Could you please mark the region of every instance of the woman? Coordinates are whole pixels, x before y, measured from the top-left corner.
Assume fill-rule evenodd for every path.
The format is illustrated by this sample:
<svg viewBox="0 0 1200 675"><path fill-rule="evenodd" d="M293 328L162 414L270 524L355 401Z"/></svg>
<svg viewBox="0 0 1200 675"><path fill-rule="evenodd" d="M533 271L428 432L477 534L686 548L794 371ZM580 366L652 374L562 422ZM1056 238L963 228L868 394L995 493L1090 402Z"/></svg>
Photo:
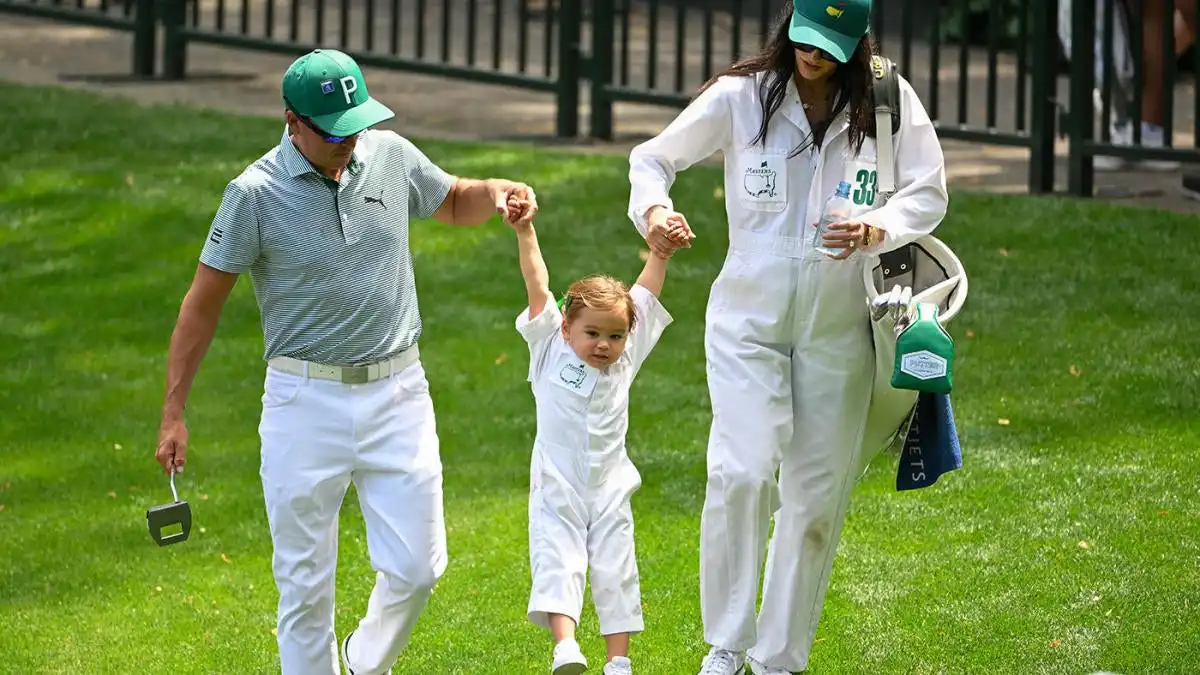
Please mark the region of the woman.
<svg viewBox="0 0 1200 675"><path fill-rule="evenodd" d="M730 229L728 257L711 290L706 321L708 379L713 416L708 449L708 483L701 523L701 601L706 641L712 646L700 673L718 675L741 672L748 661L753 672L777 674L805 670L849 497L872 387L873 351L862 269L877 256L933 231L947 210L943 154L931 122L911 86L901 80L901 126L894 140L897 192L886 202L877 194L869 23L871 0L798 0L779 17L766 49L711 79L696 98L661 134L632 150L630 216L654 250L671 250L670 227L687 224L667 194L677 173L721 149L725 162L725 200ZM843 251L836 258L814 251L814 237L824 202L844 180L851 184L852 214L822 238L826 246ZM772 514L776 515L760 614L755 620L756 595Z"/></svg>

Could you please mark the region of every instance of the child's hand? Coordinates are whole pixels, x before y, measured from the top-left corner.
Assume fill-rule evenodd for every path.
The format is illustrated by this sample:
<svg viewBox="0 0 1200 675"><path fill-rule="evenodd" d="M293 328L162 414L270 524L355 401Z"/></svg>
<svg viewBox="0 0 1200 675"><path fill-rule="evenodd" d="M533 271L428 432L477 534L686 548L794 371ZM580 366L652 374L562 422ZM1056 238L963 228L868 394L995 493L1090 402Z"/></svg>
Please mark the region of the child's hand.
<svg viewBox="0 0 1200 675"><path fill-rule="evenodd" d="M670 250L659 253L657 256L663 259L669 259L680 248L687 246L694 237L687 225L678 221L670 223L666 235L669 242L673 245Z"/></svg>
<svg viewBox="0 0 1200 675"><path fill-rule="evenodd" d="M532 223L518 224L527 218L526 217L532 206L531 202L521 199L514 194L510 194L506 203L507 209L507 213L505 217L505 222L515 229L526 226Z"/></svg>

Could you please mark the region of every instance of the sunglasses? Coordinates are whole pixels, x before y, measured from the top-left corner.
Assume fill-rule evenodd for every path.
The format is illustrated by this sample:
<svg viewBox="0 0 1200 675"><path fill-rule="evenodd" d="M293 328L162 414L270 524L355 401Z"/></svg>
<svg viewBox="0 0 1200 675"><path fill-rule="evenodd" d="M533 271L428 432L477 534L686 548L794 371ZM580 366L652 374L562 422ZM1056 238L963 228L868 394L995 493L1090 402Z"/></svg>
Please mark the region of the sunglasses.
<svg viewBox="0 0 1200 675"><path fill-rule="evenodd" d="M330 134L319 127L309 118L298 113L292 105L285 98L285 104L289 110L296 114L303 124L323 139L326 143L339 144L344 142L353 136L347 137Z"/></svg>
<svg viewBox="0 0 1200 675"><path fill-rule="evenodd" d="M813 45L803 43L793 42L792 45L795 50L810 54L816 52L818 57L827 61L837 63L836 59L828 52Z"/></svg>

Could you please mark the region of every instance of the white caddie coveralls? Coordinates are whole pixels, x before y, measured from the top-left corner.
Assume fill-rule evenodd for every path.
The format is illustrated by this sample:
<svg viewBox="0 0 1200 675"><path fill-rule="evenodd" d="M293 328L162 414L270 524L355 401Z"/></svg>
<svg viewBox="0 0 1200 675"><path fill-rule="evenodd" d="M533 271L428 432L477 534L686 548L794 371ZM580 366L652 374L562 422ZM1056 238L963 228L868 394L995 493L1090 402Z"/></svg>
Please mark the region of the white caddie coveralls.
<svg viewBox="0 0 1200 675"><path fill-rule="evenodd" d="M548 629L547 613L564 614L579 623L584 598L585 574L589 569L593 598L602 635L644 630L635 550L631 498L641 484L640 475L625 451L630 384L672 318L652 292L637 284L631 290L637 316L624 352L615 363L599 371L578 357L562 336L563 315L553 302L530 321L528 307L516 318L516 328L530 346L529 378L536 402L537 429L531 461L529 513L529 540L532 583L527 615L532 623Z"/></svg>
<svg viewBox="0 0 1200 675"><path fill-rule="evenodd" d="M855 472L873 381L874 356L862 270L875 256L860 251L840 262L813 250L814 232L824 203L843 179L852 185L853 218L886 231L886 240L871 253L891 250L933 230L945 215L948 200L941 149L932 124L909 82L900 79L901 127L895 139L897 192L881 208L876 193L876 145L869 137L856 157L849 147L845 112L831 122L822 149L788 157L812 131L790 77L783 103L772 119L764 145L751 142L761 125L760 76L724 77L695 99L662 133L632 150L630 216L645 237L645 212L654 205L675 208L668 194L677 173L719 150L724 153L724 193L729 226L729 251L708 299L705 340L713 417L708 448L708 483L701 523L701 602L706 641L716 647L748 654L763 665L795 671L806 669ZM756 627L754 607L772 513L776 524L768 555L762 604Z"/></svg>

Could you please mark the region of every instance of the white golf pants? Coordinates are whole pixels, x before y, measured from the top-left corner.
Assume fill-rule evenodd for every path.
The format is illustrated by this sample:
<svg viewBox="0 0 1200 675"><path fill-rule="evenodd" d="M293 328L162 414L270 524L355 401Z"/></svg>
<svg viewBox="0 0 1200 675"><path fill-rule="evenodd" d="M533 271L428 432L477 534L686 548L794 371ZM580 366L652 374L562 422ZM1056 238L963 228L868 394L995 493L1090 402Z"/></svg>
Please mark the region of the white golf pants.
<svg viewBox="0 0 1200 675"><path fill-rule="evenodd" d="M334 632L334 579L337 556L338 513L350 482L354 482L366 526L367 544L376 580L366 611L350 642L349 661L356 675L385 674L402 651L447 562L442 499L442 472L432 403L423 368L419 362L390 377L358 386L267 370L260 431L262 446L261 477L274 549L273 570L278 592L278 644L283 675L338 675L338 642Z"/></svg>
<svg viewBox="0 0 1200 675"><path fill-rule="evenodd" d="M623 451L601 465L590 464L585 452L537 443L532 454L529 511L529 538L532 584L527 618L536 625L549 628L547 613L566 615L579 624L584 598L585 577L590 573L592 595L602 635L641 632L644 628L635 548L631 499L642 483L638 471Z"/></svg>
<svg viewBox="0 0 1200 675"><path fill-rule="evenodd" d="M869 406L874 360L860 262L787 258L766 253L733 250L712 289L706 321L709 388L713 411L708 451L708 480L701 524L701 600L706 642L720 648L746 652L766 666L798 671L806 669L854 479L853 471ZM773 513L776 521L768 552L761 607L756 626L755 609L763 557Z"/></svg>

